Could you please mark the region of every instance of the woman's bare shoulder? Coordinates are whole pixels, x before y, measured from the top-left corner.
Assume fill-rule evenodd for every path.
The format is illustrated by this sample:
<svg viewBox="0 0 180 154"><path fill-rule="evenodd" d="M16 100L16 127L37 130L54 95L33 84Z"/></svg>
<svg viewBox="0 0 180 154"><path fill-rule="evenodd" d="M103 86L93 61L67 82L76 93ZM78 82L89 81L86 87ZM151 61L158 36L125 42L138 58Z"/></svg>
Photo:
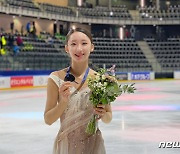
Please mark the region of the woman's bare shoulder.
<svg viewBox="0 0 180 154"><path fill-rule="evenodd" d="M64 80L64 78L66 74L67 68L62 69L57 71L52 72L51 74L56 76L63 80Z"/></svg>

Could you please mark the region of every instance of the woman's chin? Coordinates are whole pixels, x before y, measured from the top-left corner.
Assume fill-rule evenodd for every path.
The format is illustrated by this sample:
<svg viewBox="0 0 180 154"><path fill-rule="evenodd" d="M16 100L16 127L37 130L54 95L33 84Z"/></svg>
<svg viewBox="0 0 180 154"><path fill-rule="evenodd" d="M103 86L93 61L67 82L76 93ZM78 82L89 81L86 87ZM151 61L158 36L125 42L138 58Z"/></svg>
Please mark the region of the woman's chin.
<svg viewBox="0 0 180 154"><path fill-rule="evenodd" d="M86 60L88 59L83 58L77 58L73 60L77 62L79 63L88 61Z"/></svg>

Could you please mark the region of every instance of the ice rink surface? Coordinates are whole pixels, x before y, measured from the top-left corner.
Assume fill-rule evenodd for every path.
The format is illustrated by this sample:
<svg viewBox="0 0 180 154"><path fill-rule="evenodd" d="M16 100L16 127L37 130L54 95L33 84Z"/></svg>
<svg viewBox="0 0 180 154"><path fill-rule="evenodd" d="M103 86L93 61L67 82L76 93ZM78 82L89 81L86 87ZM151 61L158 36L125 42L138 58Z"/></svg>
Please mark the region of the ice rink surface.
<svg viewBox="0 0 180 154"><path fill-rule="evenodd" d="M160 80L156 81L134 81L137 89L135 93L130 95L124 94L118 98L115 102L112 103L113 115L113 119L111 123L107 124L100 122L99 126L102 132L105 143L107 154L180 154L180 80ZM44 123L43 116L46 98L46 88L33 89L15 90L10 90L0 91L0 154L51 154L52 152L53 143L60 126L59 121L55 122L53 125L49 126ZM167 144L168 142L179 143L179 148L176 147L172 148L159 148L160 142L164 142Z"/></svg>

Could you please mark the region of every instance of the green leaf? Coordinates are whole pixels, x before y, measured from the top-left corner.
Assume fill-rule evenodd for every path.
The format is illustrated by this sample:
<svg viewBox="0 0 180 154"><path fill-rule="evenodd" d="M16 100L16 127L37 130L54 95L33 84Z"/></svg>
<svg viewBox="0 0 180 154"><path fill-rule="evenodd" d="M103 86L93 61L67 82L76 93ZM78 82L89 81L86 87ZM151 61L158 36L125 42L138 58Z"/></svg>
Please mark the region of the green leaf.
<svg viewBox="0 0 180 154"><path fill-rule="evenodd" d="M106 98L104 97L102 97L101 100L102 104L108 104L108 102Z"/></svg>

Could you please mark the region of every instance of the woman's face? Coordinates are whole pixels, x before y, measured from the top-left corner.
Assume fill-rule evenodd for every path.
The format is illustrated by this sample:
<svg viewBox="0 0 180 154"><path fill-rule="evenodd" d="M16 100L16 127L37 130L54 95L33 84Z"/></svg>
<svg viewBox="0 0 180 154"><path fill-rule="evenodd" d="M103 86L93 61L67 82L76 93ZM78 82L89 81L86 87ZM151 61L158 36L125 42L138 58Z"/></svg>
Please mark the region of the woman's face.
<svg viewBox="0 0 180 154"><path fill-rule="evenodd" d="M94 46L91 42L88 36L85 34L81 32L75 32L73 33L72 33L68 41L66 46L65 47L66 52L69 53L70 57L71 57L72 61L81 62L87 61L89 57L91 51L92 52L94 50Z"/></svg>

